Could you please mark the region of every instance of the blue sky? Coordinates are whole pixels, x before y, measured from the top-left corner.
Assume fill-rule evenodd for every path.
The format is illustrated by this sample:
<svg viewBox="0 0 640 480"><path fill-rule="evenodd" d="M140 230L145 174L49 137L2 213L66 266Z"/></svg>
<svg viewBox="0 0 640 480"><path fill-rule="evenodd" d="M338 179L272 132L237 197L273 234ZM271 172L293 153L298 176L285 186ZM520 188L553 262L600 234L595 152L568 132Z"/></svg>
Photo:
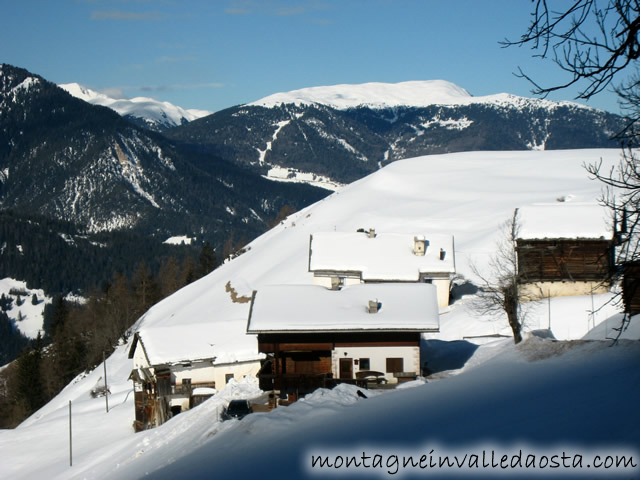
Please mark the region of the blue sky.
<svg viewBox="0 0 640 480"><path fill-rule="evenodd" d="M520 67L545 86L567 79L551 61L532 58L530 48L502 48L498 43L505 38L517 39L528 27L531 3L526 0L191 0L4 0L0 20L0 61L28 69L56 83L76 82L96 90L125 97L148 96L187 108L199 108L213 111L256 100L273 93L314 86L354 83L441 79L455 83L477 96L505 92L531 97L531 84L513 74ZM614 94L603 93L587 104L614 112L619 111ZM577 90L566 90L548 97L555 100L572 100Z"/></svg>

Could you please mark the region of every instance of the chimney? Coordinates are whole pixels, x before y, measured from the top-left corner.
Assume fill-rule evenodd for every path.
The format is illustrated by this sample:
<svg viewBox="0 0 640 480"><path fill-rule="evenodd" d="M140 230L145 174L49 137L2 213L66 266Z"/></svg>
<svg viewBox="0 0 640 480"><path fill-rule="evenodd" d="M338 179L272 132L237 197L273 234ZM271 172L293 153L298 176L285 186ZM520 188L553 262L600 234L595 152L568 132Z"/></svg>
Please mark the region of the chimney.
<svg viewBox="0 0 640 480"><path fill-rule="evenodd" d="M373 301L371 299L368 303L368 313L378 313L380 305L378 301L377 300Z"/></svg>
<svg viewBox="0 0 640 480"><path fill-rule="evenodd" d="M419 256L424 256L426 251L426 241L424 237L422 236L415 236L414 239L414 247L413 251L414 255Z"/></svg>
<svg viewBox="0 0 640 480"><path fill-rule="evenodd" d="M374 228L370 228L368 232L368 238L375 238L376 235L375 230Z"/></svg>
<svg viewBox="0 0 640 480"><path fill-rule="evenodd" d="M340 278L338 277L331 277L331 290L339 290L341 286L342 283Z"/></svg>
<svg viewBox="0 0 640 480"><path fill-rule="evenodd" d="M443 261L445 260L446 255L446 251L441 248L440 251L440 260Z"/></svg>

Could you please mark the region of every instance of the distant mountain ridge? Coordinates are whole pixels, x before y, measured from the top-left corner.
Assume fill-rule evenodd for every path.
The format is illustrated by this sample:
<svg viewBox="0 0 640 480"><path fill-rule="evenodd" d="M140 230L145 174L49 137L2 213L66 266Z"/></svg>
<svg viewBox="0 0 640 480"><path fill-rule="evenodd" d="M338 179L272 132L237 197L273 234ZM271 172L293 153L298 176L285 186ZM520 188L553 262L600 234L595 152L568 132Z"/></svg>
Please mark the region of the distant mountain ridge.
<svg viewBox="0 0 640 480"><path fill-rule="evenodd" d="M618 142L611 138L624 127L623 119L616 115L575 103L526 98L508 94L473 97L464 89L445 80L394 83L373 83L310 88L272 95L251 103L226 109L165 132L167 136L201 150L208 151L276 180L342 184L352 182L396 160L426 155L465 151L566 149L616 147Z"/></svg>
<svg viewBox="0 0 640 480"><path fill-rule="evenodd" d="M58 85L75 97L94 105L101 105L112 109L125 118L140 126L156 131L160 131L181 125L210 114L209 110L185 109L165 101L161 101L146 97L136 97L129 99L116 99L95 91L76 83Z"/></svg>
<svg viewBox="0 0 640 480"><path fill-rule="evenodd" d="M443 80L428 80L424 81L409 81L397 83L387 83L373 82L361 84L345 84L305 88L288 92L277 93L247 104L249 106L260 106L271 108L289 104L310 106L314 104L327 106L339 110L346 110L351 108L366 107L373 109L383 109L403 107L427 108L435 105L446 106L458 106L476 104L490 104L515 105L528 103L552 109L562 106L573 106L588 109L589 107L573 102L557 102L541 99L532 99L505 93L477 97L472 95L465 89L451 82Z"/></svg>
<svg viewBox="0 0 640 480"><path fill-rule="evenodd" d="M285 204L299 208L325 196L327 192L306 186L284 185L271 182L211 154L186 150L158 134L131 124L111 109L93 105L75 98L54 84L23 69L0 64L0 208L72 222L88 233L117 230L135 230L143 234L152 234L163 240L171 236L186 235L208 240L214 245L221 245L229 236L252 238L263 231Z"/></svg>

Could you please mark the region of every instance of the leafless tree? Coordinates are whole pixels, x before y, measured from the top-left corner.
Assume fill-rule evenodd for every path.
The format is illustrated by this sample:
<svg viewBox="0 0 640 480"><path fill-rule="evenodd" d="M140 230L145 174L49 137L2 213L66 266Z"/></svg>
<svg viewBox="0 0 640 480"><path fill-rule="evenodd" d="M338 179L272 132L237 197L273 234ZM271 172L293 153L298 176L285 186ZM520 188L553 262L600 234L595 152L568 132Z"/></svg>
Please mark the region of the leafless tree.
<svg viewBox="0 0 640 480"><path fill-rule="evenodd" d="M516 243L519 234L518 217L518 211L516 208L512 217L501 226L504 234L497 244L495 254L490 257L487 272L480 272L476 265L471 266L473 272L480 280L480 289L474 303L475 310L482 315L506 314L516 344L522 341L522 330L524 318L524 313L521 307L522 300L519 288L519 279Z"/></svg>

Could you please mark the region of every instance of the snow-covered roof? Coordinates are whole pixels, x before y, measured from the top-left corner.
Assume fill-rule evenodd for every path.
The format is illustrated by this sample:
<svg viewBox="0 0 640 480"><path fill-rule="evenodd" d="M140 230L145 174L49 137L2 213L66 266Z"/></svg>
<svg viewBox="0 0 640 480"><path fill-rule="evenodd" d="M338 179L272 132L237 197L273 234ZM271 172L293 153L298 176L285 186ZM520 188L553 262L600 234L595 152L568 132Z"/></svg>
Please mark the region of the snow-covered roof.
<svg viewBox="0 0 640 480"><path fill-rule="evenodd" d="M607 210L597 203L567 202L557 202L555 203L534 204L519 208L518 213L519 233L518 238L523 239L612 239L612 229Z"/></svg>
<svg viewBox="0 0 640 480"><path fill-rule="evenodd" d="M395 281L418 281L421 274L455 274L455 264L453 236L444 234L422 235L377 232L371 239L368 233L356 232L351 233L341 232L321 232L312 234L310 242L309 267L310 272L361 272L362 280ZM426 240L426 253L422 256L414 255L415 238Z"/></svg>
<svg viewBox="0 0 640 480"><path fill-rule="evenodd" d="M212 323L208 329L206 325L189 325L155 326L151 328L142 328L137 333L137 344L132 345L133 350L142 346L151 366L169 365L185 362L208 361L213 365L217 365L257 360L261 357L257 352L257 341L255 337L247 334L239 329L237 321L217 321Z"/></svg>
<svg viewBox="0 0 640 480"><path fill-rule="evenodd" d="M251 333L276 332L317 332L362 331L439 331L439 320L436 287L430 284L419 283L399 284L357 284L338 290L332 290L316 285L279 285L262 287L254 294L247 331ZM378 312L369 314L369 301L378 302Z"/></svg>

